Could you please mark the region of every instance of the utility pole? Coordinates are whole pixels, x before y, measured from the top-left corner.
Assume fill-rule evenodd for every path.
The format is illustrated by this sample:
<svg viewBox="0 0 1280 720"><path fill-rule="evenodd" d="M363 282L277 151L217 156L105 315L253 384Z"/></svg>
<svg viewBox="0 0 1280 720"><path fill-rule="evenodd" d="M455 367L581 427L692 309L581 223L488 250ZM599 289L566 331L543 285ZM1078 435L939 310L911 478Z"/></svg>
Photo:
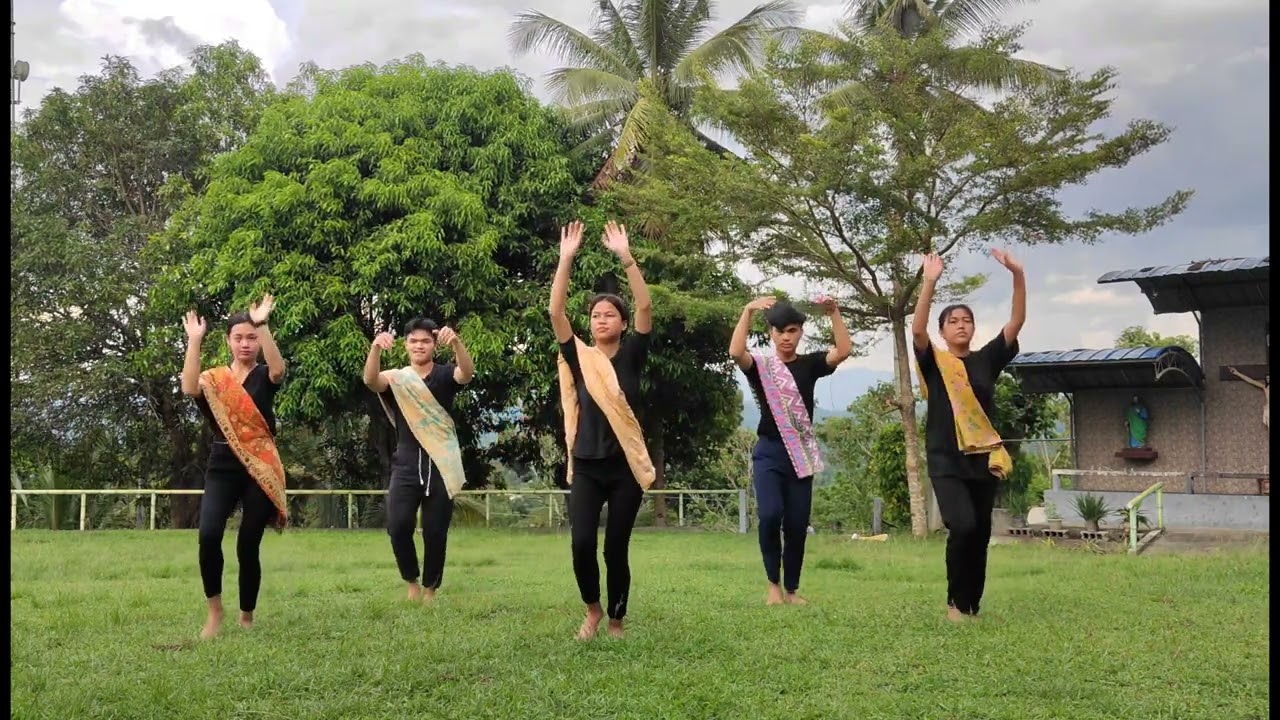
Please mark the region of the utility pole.
<svg viewBox="0 0 1280 720"><path fill-rule="evenodd" d="M25 61L17 61L15 48L16 26L14 15L13 3L11 3L11 110L11 128L16 125L16 110L20 100L20 84L29 77L30 65Z"/></svg>

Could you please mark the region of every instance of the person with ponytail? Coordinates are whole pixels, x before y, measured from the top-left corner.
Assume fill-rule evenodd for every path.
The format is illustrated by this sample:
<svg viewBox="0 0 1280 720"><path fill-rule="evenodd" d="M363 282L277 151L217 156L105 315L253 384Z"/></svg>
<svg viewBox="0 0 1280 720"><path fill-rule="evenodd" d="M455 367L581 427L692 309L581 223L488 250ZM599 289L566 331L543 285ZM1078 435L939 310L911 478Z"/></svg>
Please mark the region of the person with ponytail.
<svg viewBox="0 0 1280 720"><path fill-rule="evenodd" d="M936 322L944 345L936 346L930 339L928 328L930 308L937 283L943 271L943 260L934 253L923 258L921 287L912 322L912 338L922 391L927 403L925 442L928 474L948 536L946 547L947 591L947 618L957 623L977 616L984 590L994 502L999 481L1006 479L1012 470L1012 460L993 426L994 390L999 375L1018 353L1018 335L1026 319L1026 291L1023 267L1004 251L994 249L990 255L1011 273L1013 284L1011 316L994 338L975 351L971 345L975 329L974 313L966 304L949 305L942 310Z"/></svg>
<svg viewBox="0 0 1280 720"><path fill-rule="evenodd" d="M239 568L239 625L248 630L253 624L261 580L260 545L268 524L282 530L287 523L284 470L275 442L276 424L274 401L287 367L266 323L274 307L274 298L268 294L245 313L232 314L227 323L227 342L233 356L230 364L201 372L201 346L207 323L194 311L187 313L184 324L188 342L181 378L181 391L192 398L212 429L214 438L207 464L199 518L199 565L209 613L199 637L208 639L218 634L223 620L222 589L223 554L221 546L227 521L238 504L243 512L236 545Z"/></svg>
<svg viewBox="0 0 1280 720"><path fill-rule="evenodd" d="M567 311L567 296L573 261L582 241L583 223L576 221L561 229L560 258L552 285L549 312L559 351L559 379L566 438L573 571L587 614L576 636L582 640L592 639L606 616L610 635L621 638L630 595L629 541L644 493L657 477L644 440L639 416L641 375L649 355L652 309L647 285L630 249L625 227L610 221L605 228L602 243L619 258L627 276L634 302L634 318L622 298L610 291L595 295L587 305L590 345L575 336ZM609 506L604 538L607 606L601 606L600 576L597 558L597 532L603 505Z"/></svg>

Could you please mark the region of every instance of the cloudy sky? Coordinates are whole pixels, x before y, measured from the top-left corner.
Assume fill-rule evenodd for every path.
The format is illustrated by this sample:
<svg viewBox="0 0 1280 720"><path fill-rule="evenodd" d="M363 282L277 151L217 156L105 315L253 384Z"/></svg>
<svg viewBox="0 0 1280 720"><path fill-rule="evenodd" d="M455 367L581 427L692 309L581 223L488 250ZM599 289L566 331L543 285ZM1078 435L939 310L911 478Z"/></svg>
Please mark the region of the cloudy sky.
<svg viewBox="0 0 1280 720"><path fill-rule="evenodd" d="M1265 0L1160 0L1138 4L1107 0L1043 0L1017 8L1011 18L1032 23L1024 39L1025 57L1086 72L1108 64L1120 71L1113 128L1133 117L1151 118L1175 126L1173 140L1122 170L1108 173L1063 197L1069 210L1112 209L1158 201L1177 188L1197 191L1188 211L1167 226L1142 237L1111 237L1096 245L1037 249L1018 254L1028 269L1030 309L1022 347L1037 350L1108 347L1123 327L1139 323L1164 334L1195 333L1191 316L1155 316L1135 285L1095 285L1097 277L1109 270L1212 258L1267 255L1269 19ZM23 106L35 105L51 87L74 88L81 74L95 72L102 55L126 54L147 74L179 63L192 45L234 38L261 57L277 84L285 84L304 60L332 69L370 61L380 63L419 51L430 59L485 68L506 66L537 80L556 64L549 57L513 57L504 35L514 13L534 8L582 28L589 24L592 0L271 0L221 0L215 3L182 3L169 0L16 0L16 57L31 63L31 76L21 87ZM972 297L980 335L994 333L1008 313L1008 276L990 260L977 255L957 260L958 271L993 271L989 285ZM849 380L890 371L889 342L882 341L848 364ZM842 2L805 5L807 26L825 29L840 15ZM722 25L748 12L753 0L719 0ZM837 408L847 402L842 391L821 404Z"/></svg>

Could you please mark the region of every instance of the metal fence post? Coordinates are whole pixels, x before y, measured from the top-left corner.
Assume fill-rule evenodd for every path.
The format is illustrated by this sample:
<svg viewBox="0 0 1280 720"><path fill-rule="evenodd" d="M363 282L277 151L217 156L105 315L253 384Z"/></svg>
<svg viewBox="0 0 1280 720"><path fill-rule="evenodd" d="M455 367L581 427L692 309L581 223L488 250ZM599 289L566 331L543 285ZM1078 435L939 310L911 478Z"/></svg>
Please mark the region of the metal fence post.
<svg viewBox="0 0 1280 720"><path fill-rule="evenodd" d="M880 535L882 531L882 524L883 502L881 497L874 497L873 502L872 535Z"/></svg>
<svg viewBox="0 0 1280 720"><path fill-rule="evenodd" d="M354 495L348 492L347 497L348 502L347 515L347 529L354 529L355 520Z"/></svg>
<svg viewBox="0 0 1280 720"><path fill-rule="evenodd" d="M739 534L745 534L748 532L747 503L747 492L745 488L741 488L738 493L739 517Z"/></svg>
<svg viewBox="0 0 1280 720"><path fill-rule="evenodd" d="M678 527L684 527L685 524L684 519L684 512L683 492L678 493Z"/></svg>
<svg viewBox="0 0 1280 720"><path fill-rule="evenodd" d="M11 531L16 531L17 527L17 513L18 497L16 493L12 493L11 496Z"/></svg>
<svg viewBox="0 0 1280 720"><path fill-rule="evenodd" d="M157 494L155 493L150 493L150 513L149 530L156 530Z"/></svg>
<svg viewBox="0 0 1280 720"><path fill-rule="evenodd" d="M80 525L79 529L83 532L86 528L87 497L86 492L80 495Z"/></svg>
<svg viewBox="0 0 1280 720"><path fill-rule="evenodd" d="M491 516L490 503L491 493L486 490L484 497L485 528L490 527Z"/></svg>

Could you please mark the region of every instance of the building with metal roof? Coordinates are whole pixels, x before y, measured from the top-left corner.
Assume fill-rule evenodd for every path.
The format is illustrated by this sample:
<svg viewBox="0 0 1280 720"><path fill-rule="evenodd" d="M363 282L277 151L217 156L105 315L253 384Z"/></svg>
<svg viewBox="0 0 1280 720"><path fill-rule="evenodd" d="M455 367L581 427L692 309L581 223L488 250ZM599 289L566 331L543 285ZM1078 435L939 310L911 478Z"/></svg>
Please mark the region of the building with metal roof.
<svg viewBox="0 0 1280 720"><path fill-rule="evenodd" d="M1192 312L1199 329L1198 357L1181 347L1154 347L1062 350L1020 353L1008 367L1028 393L1065 393L1071 405L1071 434L1075 472L1080 473L1074 490L1053 489L1045 493L1069 521L1074 496L1086 491L1102 495L1112 507L1120 506L1155 480L1134 472L1160 473L1165 478L1166 524L1269 530L1269 430L1262 418L1270 393L1240 379L1237 372L1252 380L1269 382L1269 257L1208 260L1109 272L1097 279L1099 284L1131 282L1146 296L1156 314ZM1136 400L1150 410L1149 452L1136 453L1126 446L1125 409Z"/></svg>

